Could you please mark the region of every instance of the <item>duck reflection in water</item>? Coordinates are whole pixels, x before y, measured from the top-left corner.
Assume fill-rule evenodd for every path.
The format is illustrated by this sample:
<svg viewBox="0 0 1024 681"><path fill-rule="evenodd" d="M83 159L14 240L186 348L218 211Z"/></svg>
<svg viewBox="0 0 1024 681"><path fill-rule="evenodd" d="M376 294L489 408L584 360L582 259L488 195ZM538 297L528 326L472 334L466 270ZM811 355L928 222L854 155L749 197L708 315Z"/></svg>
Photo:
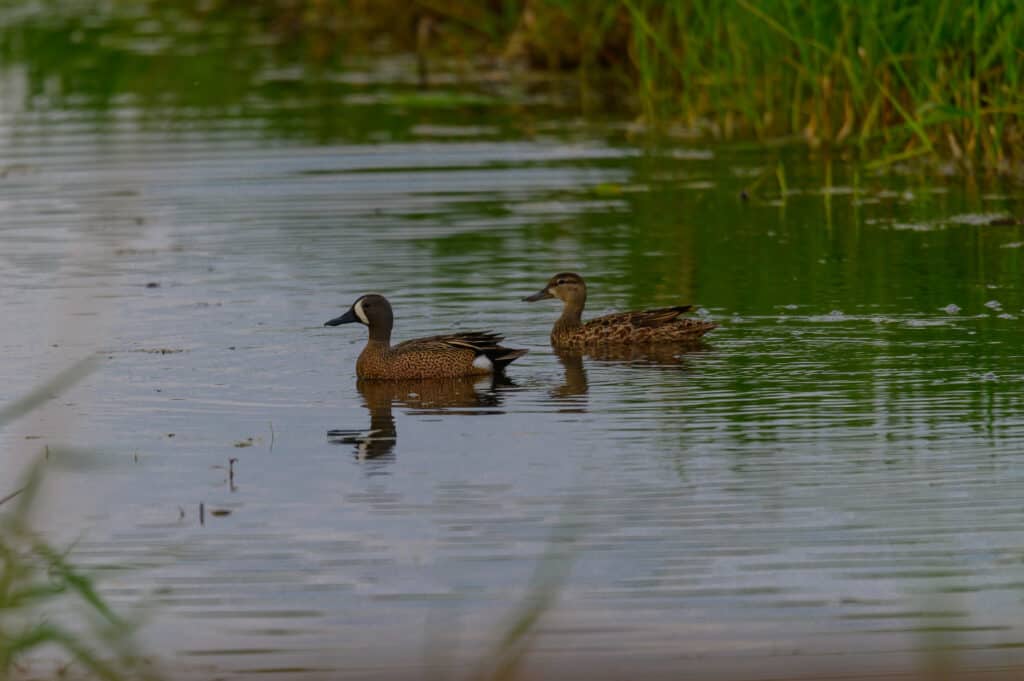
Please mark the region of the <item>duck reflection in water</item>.
<svg viewBox="0 0 1024 681"><path fill-rule="evenodd" d="M373 380L358 380L357 388L370 415L370 426L368 430L331 430L326 433L333 444L350 444L355 446L355 459L394 461L394 450L397 443L397 429L393 410L395 406L408 409L411 415L482 415L503 413L500 409L503 389L514 385L506 376L498 376L383 381Z"/></svg>
<svg viewBox="0 0 1024 681"><path fill-rule="evenodd" d="M555 349L555 354L564 368L564 382L550 391L551 398L579 403L578 398L587 394L589 387L584 357L593 362L621 364L632 366L690 371L691 367L686 357L710 350L710 346L699 339L689 343L639 346L601 346L588 348L585 353ZM581 403L577 407L566 411L586 411Z"/></svg>

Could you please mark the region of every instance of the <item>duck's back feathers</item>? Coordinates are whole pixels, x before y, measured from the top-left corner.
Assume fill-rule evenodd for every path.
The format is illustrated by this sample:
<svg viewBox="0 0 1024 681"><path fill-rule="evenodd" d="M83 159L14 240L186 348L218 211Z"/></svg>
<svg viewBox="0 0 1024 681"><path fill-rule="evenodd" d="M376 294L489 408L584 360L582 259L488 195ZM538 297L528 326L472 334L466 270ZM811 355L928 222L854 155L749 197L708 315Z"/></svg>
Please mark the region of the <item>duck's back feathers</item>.
<svg viewBox="0 0 1024 681"><path fill-rule="evenodd" d="M504 336L487 331L432 336L408 340L380 352L363 353L357 368L363 378L413 378L452 377L466 375L500 373L509 363L529 352L524 349L514 349L500 345Z"/></svg>
<svg viewBox="0 0 1024 681"><path fill-rule="evenodd" d="M640 311L614 313L595 318L587 322L585 326L594 325L595 328L601 327L622 326L637 328L651 328L660 327L673 322L682 314L692 309L692 305L686 305Z"/></svg>
<svg viewBox="0 0 1024 681"><path fill-rule="evenodd" d="M469 350L477 354L482 354L489 350L498 349L504 337L490 331L483 331L479 332L469 332L431 336L408 340L393 346L390 351L395 354L417 351L432 351Z"/></svg>
<svg viewBox="0 0 1024 681"><path fill-rule="evenodd" d="M528 353L527 349L515 349L502 346L503 336L490 331L481 331L435 336L407 341L394 347L393 352L402 352L403 346L414 351L432 348L436 351L450 349L473 351L473 365L479 367L487 367L487 363L479 359L483 357L492 364L494 372L499 372L516 359Z"/></svg>
<svg viewBox="0 0 1024 681"><path fill-rule="evenodd" d="M568 332L562 337L553 334L553 341L561 345L590 344L644 344L689 342L694 341L716 327L715 323L679 316L693 308L689 305L630 312L615 313L595 318Z"/></svg>

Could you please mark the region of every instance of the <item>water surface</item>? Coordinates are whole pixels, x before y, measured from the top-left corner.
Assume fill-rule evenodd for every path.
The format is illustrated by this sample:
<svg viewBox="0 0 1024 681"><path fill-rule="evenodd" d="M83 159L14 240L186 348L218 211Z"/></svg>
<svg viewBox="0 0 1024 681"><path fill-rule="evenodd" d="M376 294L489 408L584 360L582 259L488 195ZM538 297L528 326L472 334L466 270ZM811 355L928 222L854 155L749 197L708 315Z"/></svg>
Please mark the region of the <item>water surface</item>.
<svg viewBox="0 0 1024 681"><path fill-rule="evenodd" d="M0 395L6 401L88 352L102 351L103 368L44 410L0 432L5 484L45 444L55 462L73 463L88 449L90 466L53 467L42 524L100 574L100 584L125 608L148 604L143 640L182 678L404 678L457 673L487 654L553 554L567 571L531 645L528 668L549 677L778 678L838 672L916 673L947 652L966 668L1016 668L1023 662L1024 484L1024 366L1021 277L1024 228L987 225L992 216L1024 214L1021 187L901 170L882 173L794 150L632 143L623 125L589 125L564 112L533 113L518 100L467 94L423 100L405 63L350 74L323 88L305 88L269 71L235 102L155 102L128 86L63 78L54 93L42 85L47 66L9 52L2 82L0 209ZM362 328L321 326L360 294L383 292L395 305L397 340L452 330L495 329L532 353L512 365L507 381L358 384L353 364L365 338ZM560 270L580 271L591 286L588 313L689 303L721 325L702 346L657 356L559 357L546 344L556 305L519 301ZM781 162L788 191L774 179Z"/></svg>

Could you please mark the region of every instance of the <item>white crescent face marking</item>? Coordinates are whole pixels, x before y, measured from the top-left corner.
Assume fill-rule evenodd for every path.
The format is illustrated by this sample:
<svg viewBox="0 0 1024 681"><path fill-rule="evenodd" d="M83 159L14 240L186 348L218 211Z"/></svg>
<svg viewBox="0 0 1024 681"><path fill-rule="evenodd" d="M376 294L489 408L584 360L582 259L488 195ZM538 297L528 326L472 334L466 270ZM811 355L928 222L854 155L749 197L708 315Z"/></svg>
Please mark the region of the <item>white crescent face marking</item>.
<svg viewBox="0 0 1024 681"><path fill-rule="evenodd" d="M361 299L355 304L354 309L355 313L362 323L369 326L369 321L363 309L363 300Z"/></svg>

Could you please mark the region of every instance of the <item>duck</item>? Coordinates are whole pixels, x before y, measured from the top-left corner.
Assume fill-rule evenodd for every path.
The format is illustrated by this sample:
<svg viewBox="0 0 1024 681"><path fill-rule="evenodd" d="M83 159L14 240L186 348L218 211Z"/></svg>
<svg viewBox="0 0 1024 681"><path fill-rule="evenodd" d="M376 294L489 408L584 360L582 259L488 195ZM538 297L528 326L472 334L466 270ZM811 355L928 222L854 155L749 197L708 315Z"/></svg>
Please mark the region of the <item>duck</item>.
<svg viewBox="0 0 1024 681"><path fill-rule="evenodd" d="M689 305L609 314L585 322L581 319L587 296L587 288L582 276L573 272L564 272L553 275L540 291L522 299L528 303L555 297L563 301L562 315L554 324L550 337L553 347L565 349L577 349L614 345L647 345L693 343L706 333L718 326L714 323L680 316L693 308Z"/></svg>
<svg viewBox="0 0 1024 681"><path fill-rule="evenodd" d="M356 371L358 379L395 379L400 380L438 378L451 378L502 373L507 365L526 354L529 350L509 348L500 345L504 337L490 331L468 332L411 339L393 346L390 342L394 319L392 308L388 300L380 294L367 294L358 298L343 315L325 322L326 327L358 322L368 328L369 338L356 363Z"/></svg>

